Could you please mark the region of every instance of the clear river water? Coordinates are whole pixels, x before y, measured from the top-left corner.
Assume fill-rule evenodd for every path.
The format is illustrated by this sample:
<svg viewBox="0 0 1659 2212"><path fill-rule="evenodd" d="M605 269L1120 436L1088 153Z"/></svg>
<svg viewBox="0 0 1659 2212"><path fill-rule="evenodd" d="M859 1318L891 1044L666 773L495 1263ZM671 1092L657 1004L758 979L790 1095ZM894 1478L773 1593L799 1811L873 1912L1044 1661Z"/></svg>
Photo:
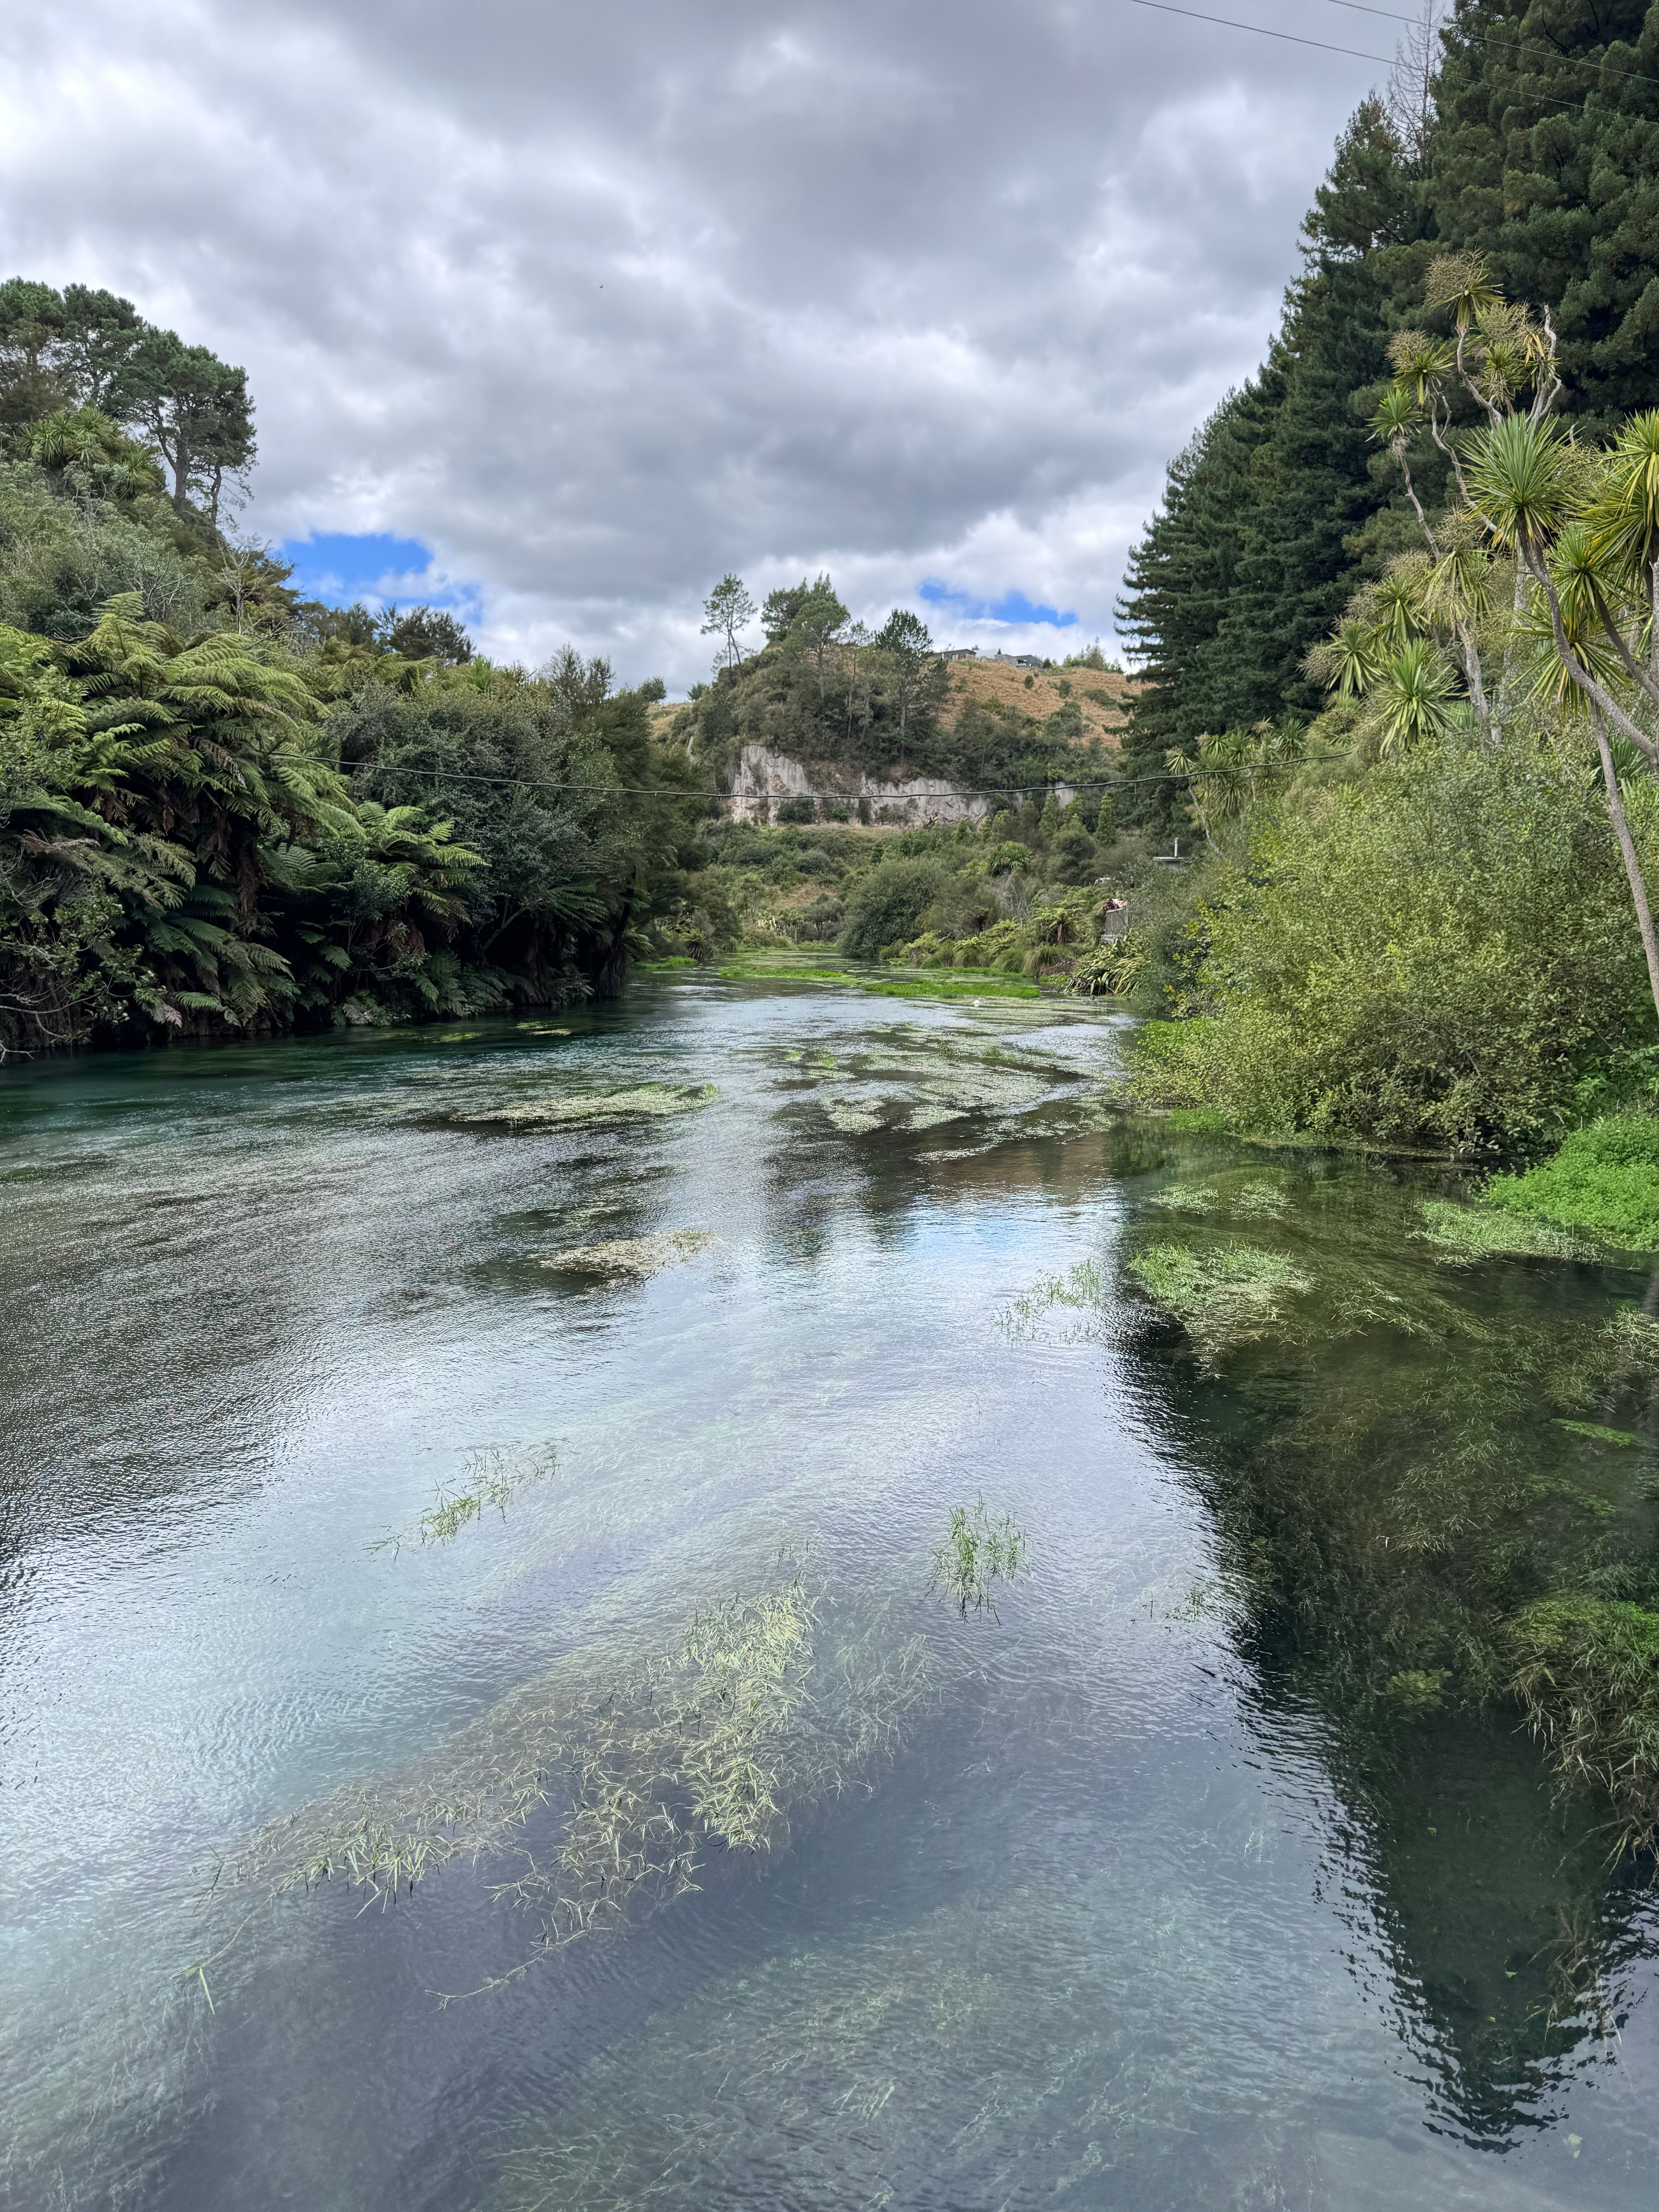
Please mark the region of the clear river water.
<svg viewBox="0 0 1659 2212"><path fill-rule="evenodd" d="M1604 1806L1559 1795L1511 1704L1443 1710L1362 1571L1375 1492L1401 1452L1510 1485L1520 1462L1597 1481L1597 1431L1562 1425L1538 1364L1650 1290L1628 1269L1444 1249L1417 1229L1431 1171L1251 1149L1107 1115L1121 1019L1062 1005L893 1003L837 991L656 979L614 1006L546 1018L21 1066L0 1070L0 2205L190 2212L950 2208L1528 2212L1652 2205L1659 2103L1652 1899L1638 1869L1609 1863ZM1222 1232L1292 1261L1329 1327L1193 1337L1147 1305L1125 1256ZM1012 1516L1026 1562L963 1609L937 1559L956 1507L982 1531ZM1367 1253L1366 1305L1338 1277Z"/></svg>

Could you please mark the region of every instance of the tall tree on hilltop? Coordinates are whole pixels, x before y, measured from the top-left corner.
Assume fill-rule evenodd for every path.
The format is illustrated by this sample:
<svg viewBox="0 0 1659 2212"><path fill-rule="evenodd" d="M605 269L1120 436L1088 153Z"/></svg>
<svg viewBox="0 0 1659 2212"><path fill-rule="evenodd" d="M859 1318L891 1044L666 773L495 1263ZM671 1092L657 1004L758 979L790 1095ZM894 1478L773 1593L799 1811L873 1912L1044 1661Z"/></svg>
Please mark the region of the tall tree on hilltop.
<svg viewBox="0 0 1659 2212"><path fill-rule="evenodd" d="M141 425L173 474L173 501L180 515L189 514L192 491L202 496L216 529L225 478L237 476L252 464L256 451L252 406L245 370L225 364L204 346L186 346L171 331L149 330L124 366L117 382L116 399L130 418Z"/></svg>
<svg viewBox="0 0 1659 2212"><path fill-rule="evenodd" d="M705 602L701 635L713 635L724 641L720 649L726 667L735 667L740 664L744 655L738 641L741 633L752 622L757 612L756 603L743 580L729 572L713 590Z"/></svg>
<svg viewBox="0 0 1659 2212"><path fill-rule="evenodd" d="M848 621L848 611L835 592L830 575L824 572L817 579L797 611L792 628L793 636L811 658L816 672L820 705L825 700L830 659Z"/></svg>

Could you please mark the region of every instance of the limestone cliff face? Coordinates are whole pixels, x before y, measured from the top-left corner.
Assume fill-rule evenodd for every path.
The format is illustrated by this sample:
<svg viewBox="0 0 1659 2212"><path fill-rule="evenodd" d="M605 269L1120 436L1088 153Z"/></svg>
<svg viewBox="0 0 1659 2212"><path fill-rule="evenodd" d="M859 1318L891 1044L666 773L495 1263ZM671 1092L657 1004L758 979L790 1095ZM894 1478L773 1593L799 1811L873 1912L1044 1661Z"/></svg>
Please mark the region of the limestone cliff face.
<svg viewBox="0 0 1659 2212"><path fill-rule="evenodd" d="M733 819L752 821L782 799L808 798L853 805L867 799L874 819L918 827L982 821L1008 800L963 792L945 780L920 777L906 781L874 778L832 763L799 761L759 743L744 744L728 797ZM1068 786L1054 786L1057 804L1064 807L1074 794Z"/></svg>

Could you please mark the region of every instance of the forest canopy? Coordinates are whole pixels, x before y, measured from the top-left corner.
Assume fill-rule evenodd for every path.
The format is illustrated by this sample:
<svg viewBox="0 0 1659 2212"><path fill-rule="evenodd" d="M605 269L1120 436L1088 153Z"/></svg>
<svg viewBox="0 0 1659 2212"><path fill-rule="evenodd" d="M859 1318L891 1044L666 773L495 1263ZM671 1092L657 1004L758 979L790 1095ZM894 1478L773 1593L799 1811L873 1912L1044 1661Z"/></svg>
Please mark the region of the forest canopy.
<svg viewBox="0 0 1659 2212"><path fill-rule="evenodd" d="M0 1054L100 1041L125 1042L548 1005L614 989L665 908L682 902L705 789L681 749L655 743L650 710L662 687L617 690L606 663L565 652L539 672L489 664L447 609L331 608L296 594L285 564L232 528L256 454L246 372L144 320L130 301L80 285L53 288L19 277L0 286Z"/></svg>

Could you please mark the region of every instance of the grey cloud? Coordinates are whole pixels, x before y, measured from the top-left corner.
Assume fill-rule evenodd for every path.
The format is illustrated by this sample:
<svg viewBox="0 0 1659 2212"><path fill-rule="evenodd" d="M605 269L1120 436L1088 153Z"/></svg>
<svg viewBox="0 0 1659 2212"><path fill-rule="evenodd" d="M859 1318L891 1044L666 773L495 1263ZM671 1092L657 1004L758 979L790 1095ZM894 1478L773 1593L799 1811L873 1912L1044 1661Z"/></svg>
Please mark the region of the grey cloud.
<svg viewBox="0 0 1659 2212"><path fill-rule="evenodd" d="M251 369L263 453L251 526L272 537L360 528L425 538L447 574L479 581L493 643L535 657L564 637L678 684L704 672L696 609L712 579L735 567L759 587L826 564L876 613L934 574L989 598L1018 587L1105 632L1127 545L1157 495L1164 464L1218 396L1257 362L1295 263L1295 231L1340 125L1376 68L1103 0L1095 6L657 4L547 10L499 0L466 11L387 0L324 8L273 0L256 14L155 0L142 14L97 1L7 33L9 91L0 95L6 258L27 274L107 283ZM1237 0L1251 20L1327 35L1332 17L1316 0Z"/></svg>

